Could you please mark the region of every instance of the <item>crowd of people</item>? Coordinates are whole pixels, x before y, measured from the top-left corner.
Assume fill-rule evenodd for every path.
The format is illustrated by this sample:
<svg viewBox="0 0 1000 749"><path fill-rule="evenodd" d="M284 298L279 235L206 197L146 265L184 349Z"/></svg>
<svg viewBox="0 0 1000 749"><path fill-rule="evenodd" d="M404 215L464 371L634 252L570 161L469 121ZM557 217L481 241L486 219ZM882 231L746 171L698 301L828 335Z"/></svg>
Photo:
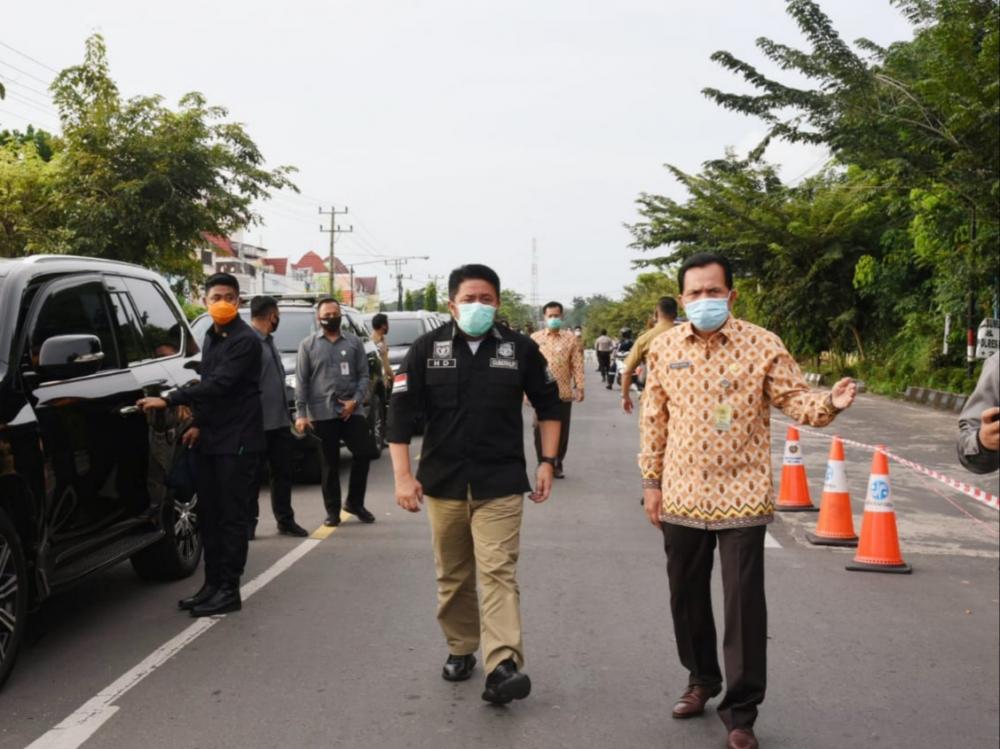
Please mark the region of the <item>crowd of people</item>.
<svg viewBox="0 0 1000 749"><path fill-rule="evenodd" d="M632 382L642 370L637 482L641 482L646 517L662 533L677 655L690 676L671 711L676 719L703 715L708 701L725 691L717 712L728 728L728 749L757 748L753 727L766 690L767 612L764 585L764 529L774 518L769 419L772 406L803 424L825 427L856 400L857 384L845 377L827 391L812 390L778 335L731 315L737 293L727 257L701 252L683 262L676 277L686 321L678 323L679 301L666 296L657 303L654 325L636 339L625 329L616 342L602 330L594 345L602 382L609 388L621 376L621 409L633 414ZM563 329L564 307L554 300L543 307L544 327L528 336L497 322L501 282L488 266L473 264L457 267L448 278L448 305L453 321L416 339L395 375L384 357L385 316L373 320L385 377L393 382L387 431L397 505L411 513L426 508L430 523L437 585L437 616L446 649L442 678L461 682L473 676L481 650L486 674L483 699L498 705L525 698L532 692L525 661L517 567L524 502L545 503L556 479L565 477L572 407L585 399L584 352L579 332ZM238 317L239 287L233 276L218 273L206 282L205 301L214 323L203 343L200 382L161 398L142 398L143 410L189 405L195 417L182 442L199 453L197 480L205 556L204 585L178 605L198 617L240 610L239 582L255 527L263 463L269 468L272 506L280 533L307 535L294 519L288 470L289 426L320 438L327 466L322 486L327 526L338 525L342 509L368 524L376 520L364 504L372 445L364 411L369 372L362 341L341 332L341 308L333 297L316 302L317 331L299 344L293 422L286 405L284 368L271 339L281 320L276 300L263 296L252 300L250 325ZM959 452L970 469L997 468L996 359L983 372L989 381L963 414ZM715 549L719 549L724 597L723 669L719 663L710 585ZM530 480L523 438L523 404L532 407L536 467ZM342 441L352 454L347 497L342 503L337 458ZM424 430L416 468L409 448L420 424Z"/></svg>

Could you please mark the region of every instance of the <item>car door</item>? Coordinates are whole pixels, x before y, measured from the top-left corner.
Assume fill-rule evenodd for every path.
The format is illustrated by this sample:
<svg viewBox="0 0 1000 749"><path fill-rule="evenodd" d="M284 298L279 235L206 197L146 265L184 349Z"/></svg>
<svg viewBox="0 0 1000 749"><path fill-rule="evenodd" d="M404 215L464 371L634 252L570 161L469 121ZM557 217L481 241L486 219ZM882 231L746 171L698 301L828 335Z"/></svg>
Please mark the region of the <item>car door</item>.
<svg viewBox="0 0 1000 749"><path fill-rule="evenodd" d="M150 279L116 275L107 277L106 281L115 314L126 364L133 373L145 396L163 397L171 390L197 377L191 362L197 347L192 345L191 333L182 316L157 282ZM169 409L152 411L145 415L148 428L148 482L151 508L161 507L166 495L166 485L176 457L180 435L191 421L191 411L184 406Z"/></svg>
<svg viewBox="0 0 1000 749"><path fill-rule="evenodd" d="M54 568L83 551L128 531L148 504L146 485L146 427L144 418L133 405L144 394L135 374L124 365L116 333L109 295L99 274L81 274L52 280L38 289L30 306L21 347L23 381L39 426L44 457L45 499L42 546L49 550L46 561ZM48 379L38 366L42 344L50 337L75 334L97 336L103 357L96 373L65 379Z"/></svg>

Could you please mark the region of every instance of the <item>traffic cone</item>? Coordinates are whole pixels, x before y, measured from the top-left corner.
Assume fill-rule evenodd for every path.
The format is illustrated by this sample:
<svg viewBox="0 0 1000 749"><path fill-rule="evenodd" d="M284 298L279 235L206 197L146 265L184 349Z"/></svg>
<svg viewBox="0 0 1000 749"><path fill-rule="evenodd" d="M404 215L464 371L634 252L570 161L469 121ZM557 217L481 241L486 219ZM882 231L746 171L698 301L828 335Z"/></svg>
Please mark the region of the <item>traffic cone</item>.
<svg viewBox="0 0 1000 749"><path fill-rule="evenodd" d="M779 489L779 495L775 506L778 511L817 511L811 501L800 443L800 437L797 428L790 426L787 431L783 459L783 466Z"/></svg>
<svg viewBox="0 0 1000 749"><path fill-rule="evenodd" d="M809 542L816 545L857 547L859 537L855 534L846 477L843 443L838 437L834 437L831 446L818 520L815 533L805 533Z"/></svg>
<svg viewBox="0 0 1000 749"><path fill-rule="evenodd" d="M891 498L888 462L883 446L878 446L874 455L867 493L859 545L853 561L846 566L846 570L903 573L912 573L912 567L904 562L900 552L895 513Z"/></svg>

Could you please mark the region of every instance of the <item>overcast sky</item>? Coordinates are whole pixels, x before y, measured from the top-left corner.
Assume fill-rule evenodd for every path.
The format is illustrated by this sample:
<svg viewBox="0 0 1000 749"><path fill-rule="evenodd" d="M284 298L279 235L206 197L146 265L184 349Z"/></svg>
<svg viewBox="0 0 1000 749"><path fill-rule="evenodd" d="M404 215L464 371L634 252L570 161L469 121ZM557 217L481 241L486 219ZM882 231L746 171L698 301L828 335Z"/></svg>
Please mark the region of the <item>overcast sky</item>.
<svg viewBox="0 0 1000 749"><path fill-rule="evenodd" d="M284 193L260 209L267 223L249 231L244 239L269 247L272 256L297 258L310 248L325 254L328 236L319 232L318 204L351 207L341 226L354 225L354 235L341 235L337 251L345 260L364 264L376 255L429 255L430 260L409 262L407 286L418 286L464 262L486 262L498 271L504 284L529 296L532 237L537 238L541 301L598 293L616 295L636 276L625 223L636 220L634 200L641 191L684 195L662 167L665 162L692 171L730 146L745 151L764 134L760 123L722 110L700 95L704 86L741 90L741 82L708 59L715 50L726 49L769 70L753 43L760 36L805 46L781 0L620 0L598 3L581 0L335 0L211 0L146 3L133 0L56 0L46 3L43 20L35 3L5 3L0 29L0 69L10 96L0 103L0 126L24 127L25 118L52 129L55 112L41 100L52 71L81 61L85 37L98 30L106 37L112 72L124 95L160 93L173 103L185 92L197 89L245 124L271 164L294 164L302 196ZM846 40L864 36L883 44L910 37L911 29L887 0L820 0ZM769 152L789 181L820 168L824 154L819 150L778 145ZM389 296L389 269L374 263L356 267L359 274L379 274L383 296Z"/></svg>

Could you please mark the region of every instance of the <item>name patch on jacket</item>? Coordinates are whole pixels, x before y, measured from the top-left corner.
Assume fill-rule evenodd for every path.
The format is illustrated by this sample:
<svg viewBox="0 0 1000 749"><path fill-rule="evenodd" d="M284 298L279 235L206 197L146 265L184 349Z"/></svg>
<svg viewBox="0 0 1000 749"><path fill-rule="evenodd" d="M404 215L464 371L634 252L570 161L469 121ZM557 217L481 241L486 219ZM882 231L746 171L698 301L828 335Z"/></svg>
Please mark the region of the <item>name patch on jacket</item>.
<svg viewBox="0 0 1000 749"><path fill-rule="evenodd" d="M427 365L429 369L448 368L457 368L457 359L452 358L448 359L431 358L427 360Z"/></svg>
<svg viewBox="0 0 1000 749"><path fill-rule="evenodd" d="M670 363L669 366L670 369L682 369L691 367L691 362L689 361L683 360Z"/></svg>
<svg viewBox="0 0 1000 749"><path fill-rule="evenodd" d="M519 368L518 367L517 359L496 358L490 358L490 367L494 368L515 369Z"/></svg>

